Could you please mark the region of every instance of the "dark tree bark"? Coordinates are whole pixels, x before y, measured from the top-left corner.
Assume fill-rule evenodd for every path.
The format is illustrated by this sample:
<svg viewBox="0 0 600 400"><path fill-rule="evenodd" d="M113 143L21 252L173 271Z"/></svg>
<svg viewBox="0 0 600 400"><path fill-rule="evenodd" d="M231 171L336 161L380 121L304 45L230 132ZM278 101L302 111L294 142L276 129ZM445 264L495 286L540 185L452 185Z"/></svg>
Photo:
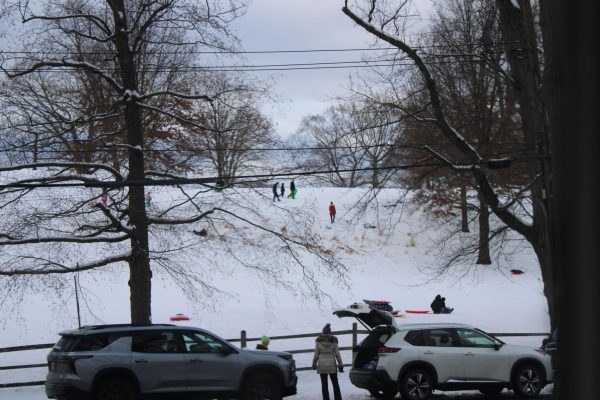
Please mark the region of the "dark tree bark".
<svg viewBox="0 0 600 400"><path fill-rule="evenodd" d="M466 182L462 181L460 189L460 196L461 218L461 230L464 234L469 232L468 217L467 193L467 187Z"/></svg>
<svg viewBox="0 0 600 400"><path fill-rule="evenodd" d="M490 249L489 245L490 239L490 229L489 220L490 212L485 198L480 191L478 194L479 206L479 214L478 218L479 224L479 238L477 264L486 265L491 265Z"/></svg>
<svg viewBox="0 0 600 400"><path fill-rule="evenodd" d="M127 134L129 170L128 180L142 181L145 177L144 154L142 150L144 146L144 131L142 125L141 109L135 98L138 88L136 72L137 70L132 49L130 48L127 22L124 17L127 13L124 0L114 0L109 2L112 9L115 26L115 44L120 67L120 75L126 92L123 93L125 104L125 110L124 114ZM131 186L129 190L129 213L131 222L135 228L131 243L132 254L129 261L130 271L130 280L131 322L139 324L151 323L151 281L152 273L150 267L148 236L148 227L145 203L144 186Z"/></svg>

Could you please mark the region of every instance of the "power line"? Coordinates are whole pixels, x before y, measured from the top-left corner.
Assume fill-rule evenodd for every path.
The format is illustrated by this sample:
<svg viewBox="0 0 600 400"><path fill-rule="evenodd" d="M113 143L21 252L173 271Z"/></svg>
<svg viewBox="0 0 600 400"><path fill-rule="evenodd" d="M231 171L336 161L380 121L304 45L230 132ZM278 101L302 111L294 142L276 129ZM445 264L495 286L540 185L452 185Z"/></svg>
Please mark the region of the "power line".
<svg viewBox="0 0 600 400"><path fill-rule="evenodd" d="M287 49L265 50L220 50L216 51L202 50L190 50L186 49L181 51L162 51L151 54L163 55L187 53L185 54L206 54L225 55L230 54L235 55L240 54L289 54L298 53L302 54L306 53L351 52L394 51L398 51L398 47L374 47L372 48L340 48L318 49ZM527 43L520 41L494 41L496 42L478 43L458 43L449 45L447 44L438 44L411 46L413 49L420 50L432 48L480 47L501 46L509 44L518 44ZM108 51L82 51L78 52L58 51L52 51L52 54L63 55L114 55L114 52ZM22 50L12 50L10 51L0 51L0 54L24 54L28 55L39 54L48 54L48 51Z"/></svg>
<svg viewBox="0 0 600 400"><path fill-rule="evenodd" d="M381 167L371 167L314 171L294 172L230 176L218 177L163 179L158 180L154 179L111 181L100 181L89 179L84 179L79 183L39 183L33 184L15 183L1 184L0 189L11 188L52 188L59 187L63 188L70 187L103 188L109 188L149 186L171 186L195 184L198 185L216 184L219 180L224 180L241 183L245 180L271 180L275 178L307 176L311 176L327 174L372 171L401 170L430 167L451 167L447 163L437 162L422 162L410 164ZM542 155L535 155L531 156L523 156L519 158L509 159L492 159L486 161L490 169L506 168L510 166L512 162L528 162L533 160L537 161L546 157ZM452 165L466 167L475 166L473 163L460 163Z"/></svg>

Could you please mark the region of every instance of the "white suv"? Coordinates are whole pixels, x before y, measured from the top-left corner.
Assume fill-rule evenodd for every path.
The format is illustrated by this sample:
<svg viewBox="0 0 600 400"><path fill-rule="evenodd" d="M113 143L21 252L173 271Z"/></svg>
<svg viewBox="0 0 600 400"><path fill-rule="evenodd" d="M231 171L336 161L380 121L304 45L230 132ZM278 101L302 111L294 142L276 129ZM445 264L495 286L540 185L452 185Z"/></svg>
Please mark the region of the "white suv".
<svg viewBox="0 0 600 400"><path fill-rule="evenodd" d="M388 312L372 309L366 304L355 304L333 313L339 317L354 317L370 331L369 335L357 346L349 379L355 386L368 390L374 398L392 399L399 390L403 399L427 399L435 389L444 391L476 389L485 394L497 394L507 387L522 397L535 397L553 377L550 357L541 350L525 346L509 345L490 335L469 325L448 323L408 324L397 325L392 315Z"/></svg>

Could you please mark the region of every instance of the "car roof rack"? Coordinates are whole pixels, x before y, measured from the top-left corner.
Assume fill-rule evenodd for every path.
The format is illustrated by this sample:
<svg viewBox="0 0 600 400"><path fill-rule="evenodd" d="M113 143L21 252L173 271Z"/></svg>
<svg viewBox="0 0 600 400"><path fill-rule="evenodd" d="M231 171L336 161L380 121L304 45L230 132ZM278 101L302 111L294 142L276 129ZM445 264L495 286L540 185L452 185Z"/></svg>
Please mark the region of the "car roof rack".
<svg viewBox="0 0 600 400"><path fill-rule="evenodd" d="M172 324L161 324L163 323L155 324L152 323L148 324L140 324L124 323L122 324L109 324L95 325L85 326L81 328L86 328L90 330L104 329L109 328L118 328L137 327L141 327L164 326L176 326Z"/></svg>

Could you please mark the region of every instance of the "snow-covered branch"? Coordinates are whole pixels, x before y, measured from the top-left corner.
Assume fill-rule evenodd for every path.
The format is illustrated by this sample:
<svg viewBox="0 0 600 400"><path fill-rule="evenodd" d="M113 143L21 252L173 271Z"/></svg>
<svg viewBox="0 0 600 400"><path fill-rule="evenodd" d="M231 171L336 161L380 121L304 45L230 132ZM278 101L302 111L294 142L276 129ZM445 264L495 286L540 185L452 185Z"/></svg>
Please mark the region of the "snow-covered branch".
<svg viewBox="0 0 600 400"><path fill-rule="evenodd" d="M103 259L94 261L73 267L69 267L49 260L37 257L32 257L39 261L41 265L37 268L17 269L0 269L0 276L34 275L64 274L90 270L116 263L121 262L127 262L131 256L130 252L105 258Z"/></svg>
<svg viewBox="0 0 600 400"><path fill-rule="evenodd" d="M0 172L4 172L20 170L41 168L46 167L63 167L69 169L86 168L106 171L113 175L117 181L121 181L125 179L117 170L105 164L80 162L64 162L43 162L28 164L20 164L8 166L0 166ZM81 177L80 180L90 180L85 178Z"/></svg>
<svg viewBox="0 0 600 400"><path fill-rule="evenodd" d="M124 91L124 88L112 77L104 73L101 68L87 62L75 61L64 59L60 61L42 61L34 64L27 68L25 68L14 73L9 72L2 64L0 68L9 78L13 78L30 74L43 68L56 68L65 67L85 70L98 75L120 93Z"/></svg>

